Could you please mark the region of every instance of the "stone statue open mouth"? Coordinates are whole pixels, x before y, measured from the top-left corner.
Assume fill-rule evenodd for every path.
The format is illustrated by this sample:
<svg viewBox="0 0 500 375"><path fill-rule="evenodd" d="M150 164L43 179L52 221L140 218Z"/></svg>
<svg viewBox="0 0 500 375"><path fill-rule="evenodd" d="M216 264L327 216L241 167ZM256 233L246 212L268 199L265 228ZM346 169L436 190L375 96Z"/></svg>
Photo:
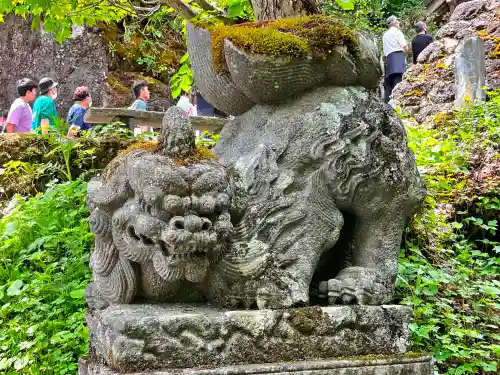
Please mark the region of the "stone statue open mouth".
<svg viewBox="0 0 500 375"><path fill-rule="evenodd" d="M129 225L126 231L129 245L148 254L143 255L158 265L157 269L160 273L165 275L168 273L168 278L172 277L171 272L166 272L165 266L174 268L181 269L190 265L203 265L203 270L208 262L208 254L212 248L210 241L217 237L205 234L191 233L187 232L169 236L169 241L157 238L152 238L138 232L133 225ZM180 274L175 273L176 278L180 278Z"/></svg>
<svg viewBox="0 0 500 375"><path fill-rule="evenodd" d="M198 250L195 242L190 242L182 246L175 246L177 247L170 246L164 241L160 240L159 245L162 253L167 259L168 264L171 266L182 266L188 263L202 259L207 258L208 248Z"/></svg>

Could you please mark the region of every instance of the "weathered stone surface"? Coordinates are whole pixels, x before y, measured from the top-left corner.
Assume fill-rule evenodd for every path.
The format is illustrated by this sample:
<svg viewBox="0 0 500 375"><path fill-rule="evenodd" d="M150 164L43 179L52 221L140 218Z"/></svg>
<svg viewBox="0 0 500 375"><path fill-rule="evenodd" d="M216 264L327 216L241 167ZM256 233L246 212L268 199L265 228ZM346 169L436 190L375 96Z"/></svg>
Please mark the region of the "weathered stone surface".
<svg viewBox="0 0 500 375"><path fill-rule="evenodd" d="M90 355L93 362L101 363L123 373L137 371L182 368L209 368L239 364L249 364L283 362L383 354L388 355L404 354L409 350L410 334L407 325L412 316L411 308L403 306L356 306L312 307L284 310L252 310L226 311L205 306L175 305L118 305L102 310L89 312L87 317L90 339Z"/></svg>
<svg viewBox="0 0 500 375"><path fill-rule="evenodd" d="M254 228L254 236L268 245L274 259L286 259L286 265L266 270L257 290L257 305L274 308L310 302L308 292L310 283L328 280L327 286L330 303L380 304L391 301L397 269L397 256L405 221L425 195L424 183L417 171L413 155L408 148L404 127L373 93L359 87L342 88L333 87L317 89L292 102L276 106L257 106L225 125L214 151L222 164L239 172L248 193L249 208L245 219L249 228ZM241 291L250 295L250 288L247 284Z"/></svg>
<svg viewBox="0 0 500 375"><path fill-rule="evenodd" d="M202 301L227 295L228 288L227 283L260 275L267 266L269 256L266 245L249 237L244 228L244 222L240 222L242 193L238 187L238 179L228 170L208 157L200 157L195 146L194 133L189 119L178 107L172 107L165 113L159 148L155 144L152 150L138 148L117 158L104 171L101 178L90 181L88 191L88 202L91 212L90 225L95 237L95 244L91 257L94 281L87 290L87 300L91 308L100 308L108 304L129 303L138 298L160 301Z"/></svg>
<svg viewBox="0 0 500 375"><path fill-rule="evenodd" d="M190 59L197 88L203 95L205 99L217 108L229 114L240 114L251 108L255 104L242 92L236 87L228 74L220 74L216 69L213 63L211 49L211 34L206 30L194 27L190 22L186 25L187 44L190 55Z"/></svg>
<svg viewBox="0 0 500 375"><path fill-rule="evenodd" d="M113 108L128 108L133 102L135 98L132 92L132 86L135 81L142 80L147 81L150 94L150 99L148 103L148 107L150 111L157 111L164 112L166 109L175 104L171 94L170 86L156 79L134 72L113 71L108 73L106 86L104 91L103 106Z"/></svg>
<svg viewBox="0 0 500 375"><path fill-rule="evenodd" d="M232 307L282 308L310 304L310 283L314 281L313 295L331 303L380 305L392 301L400 242L405 222L425 196L425 187L419 175L401 123L372 93L362 88L332 88L319 88L290 103L276 106L257 106L225 126L215 150L219 160L182 165L177 162L195 154L194 139L189 119L174 106L165 113L160 148L153 151L136 150L115 160L103 173L102 179L89 183L88 202L92 213L90 223L96 239L91 261L95 283L88 288L87 298L91 308L101 308L109 304L129 303L139 298L167 302L211 301L216 304ZM325 293L318 291L320 281Z"/></svg>
<svg viewBox="0 0 500 375"><path fill-rule="evenodd" d="M455 74L456 80L456 104L459 106L469 102L481 101L485 99L485 95L483 88L485 81L484 41L478 37L471 37L464 40L458 53L456 59L456 70Z"/></svg>
<svg viewBox="0 0 500 375"><path fill-rule="evenodd" d="M75 88L79 86L88 86L91 91L94 105L102 105L103 93L106 83L108 46L105 40L98 34L87 31L79 32L72 38L59 45L52 34L31 31L31 23L10 14L0 25L0 80L3 84L3 89L0 95L0 107L6 110L17 96L16 82L21 78L28 77L38 82L42 77L49 76L59 82L57 104L58 112L65 118L69 108L73 103L73 96Z"/></svg>
<svg viewBox="0 0 500 375"><path fill-rule="evenodd" d="M462 48L464 39L478 36L484 40L485 78L485 86L492 89L500 88L500 55L499 51L500 31L500 19L497 12L500 7L500 0L474 0L460 3L451 15L450 22L443 26L436 34L435 42L431 44L419 55L418 64L414 64L406 73L402 83L398 84L393 92L394 104L411 114L420 122L431 120L436 113L448 111L454 103L456 87L455 83L456 57Z"/></svg>
<svg viewBox="0 0 500 375"><path fill-rule="evenodd" d="M381 73L377 48L373 41L361 34L356 35L360 50L359 56L354 56L346 46L334 46L325 59L315 59L310 56L299 58L292 58L288 56L276 57L246 53L229 41L224 41L224 50L227 72L221 72L216 69L213 60L210 33L206 30L187 24L187 43L191 58L191 63L197 87L206 99L228 114L240 115L256 104L269 104L282 103L319 85L332 85L341 86L358 85L369 88L376 88Z"/></svg>
<svg viewBox="0 0 500 375"><path fill-rule="evenodd" d="M246 375L275 374L284 375L288 374L307 375L433 375L433 361L431 357L402 357L374 357L370 359L328 360L319 361L319 360L291 363L283 363L252 365L242 365L209 369L180 369L141 373L129 373L129 375L170 375L174 374L183 375L229 375L237 374ZM81 359L79 365L79 375L117 375L121 373L112 370L105 366L90 362L86 359Z"/></svg>

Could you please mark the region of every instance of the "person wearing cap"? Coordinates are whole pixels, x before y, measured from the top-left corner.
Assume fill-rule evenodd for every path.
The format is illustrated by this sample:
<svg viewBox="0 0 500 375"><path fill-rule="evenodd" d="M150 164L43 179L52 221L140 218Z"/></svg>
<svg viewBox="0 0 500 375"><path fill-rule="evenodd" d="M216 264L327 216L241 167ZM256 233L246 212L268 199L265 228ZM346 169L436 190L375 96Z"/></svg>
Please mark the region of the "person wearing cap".
<svg viewBox="0 0 500 375"><path fill-rule="evenodd" d="M38 86L39 86L40 95L35 101L33 109L33 117L32 130L36 133L47 134L50 126L54 126L55 120L59 118L54 100L57 98L57 87L58 83L53 81L51 78L46 77L41 79Z"/></svg>
<svg viewBox="0 0 500 375"><path fill-rule="evenodd" d="M388 29L383 36L383 49L386 60L385 69L385 84L384 101L388 103L393 90L396 85L401 82L404 73L406 69L406 59L405 55L408 51L408 44L403 34L400 29L400 22L396 16L390 16L387 20Z"/></svg>
<svg viewBox="0 0 500 375"><path fill-rule="evenodd" d="M75 102L70 109L66 120L70 125L68 133L68 136L74 136L78 134L83 130L89 130L91 127L91 125L84 122L84 117L88 109L92 104L92 99L88 87L83 86L75 88L74 98Z"/></svg>

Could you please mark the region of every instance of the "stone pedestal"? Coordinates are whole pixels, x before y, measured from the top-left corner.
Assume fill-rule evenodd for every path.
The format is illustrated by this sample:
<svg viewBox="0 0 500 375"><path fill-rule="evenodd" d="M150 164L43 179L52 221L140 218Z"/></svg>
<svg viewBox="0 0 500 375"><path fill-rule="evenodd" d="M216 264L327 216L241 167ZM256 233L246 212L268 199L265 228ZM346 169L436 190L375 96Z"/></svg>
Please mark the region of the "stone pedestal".
<svg viewBox="0 0 500 375"><path fill-rule="evenodd" d="M277 310L247 310L229 311L201 305L123 305L89 313L87 318L90 338L90 356L80 361L80 375L105 375L154 373L158 375L176 373L205 374L254 374L275 373L375 375L381 374L402 375L432 375L432 358L409 354L410 334L407 325L412 319L411 309L403 306L347 306L317 307Z"/></svg>

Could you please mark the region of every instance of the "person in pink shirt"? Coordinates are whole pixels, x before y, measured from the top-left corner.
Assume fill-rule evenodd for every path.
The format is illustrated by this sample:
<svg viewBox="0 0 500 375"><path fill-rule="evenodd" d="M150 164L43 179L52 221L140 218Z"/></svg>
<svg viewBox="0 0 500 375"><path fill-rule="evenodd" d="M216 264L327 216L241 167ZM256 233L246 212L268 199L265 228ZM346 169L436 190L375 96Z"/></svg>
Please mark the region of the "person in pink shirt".
<svg viewBox="0 0 500 375"><path fill-rule="evenodd" d="M6 132L6 119L5 115L6 113L2 110L0 110L0 132Z"/></svg>
<svg viewBox="0 0 500 375"><path fill-rule="evenodd" d="M7 122L7 133L29 133L32 128L32 123L33 117L31 108L29 103L35 100L36 96L36 90L38 85L33 81L27 78L23 78L17 82L17 88L19 96L12 104L9 111L6 122Z"/></svg>

